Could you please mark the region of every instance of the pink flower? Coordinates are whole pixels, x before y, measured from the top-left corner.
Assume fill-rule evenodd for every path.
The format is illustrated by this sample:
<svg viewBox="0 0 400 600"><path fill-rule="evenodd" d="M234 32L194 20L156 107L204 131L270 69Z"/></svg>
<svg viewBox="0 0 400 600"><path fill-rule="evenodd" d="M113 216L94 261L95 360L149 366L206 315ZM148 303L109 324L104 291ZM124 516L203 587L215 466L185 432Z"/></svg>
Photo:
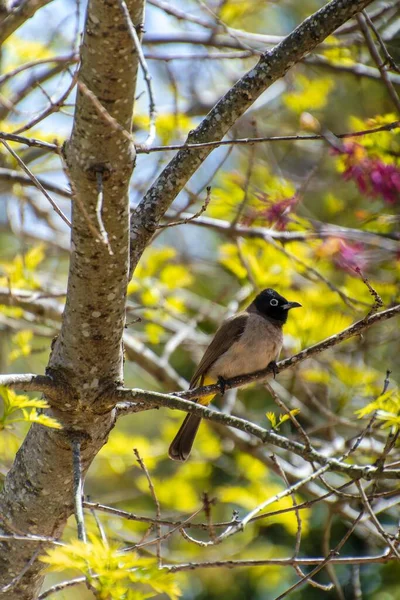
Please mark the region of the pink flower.
<svg viewBox="0 0 400 600"><path fill-rule="evenodd" d="M366 149L359 144L353 143L345 143L342 150L334 150L333 153L342 155L344 159L344 168L343 177L346 181L353 180L356 184L361 193L374 198L380 196L389 204L394 204L400 200L400 169L397 165L385 163L378 159L368 157Z"/></svg>
<svg viewBox="0 0 400 600"><path fill-rule="evenodd" d="M349 272L354 274L354 272L357 268L362 270L367 266L367 262L366 258L363 254L364 249L362 245L358 243L350 244L342 240L339 240L339 247L337 252L334 257L334 261L337 266Z"/></svg>
<svg viewBox="0 0 400 600"><path fill-rule="evenodd" d="M258 193L256 195L260 201L267 205L265 209L257 210L252 210L242 221L248 225L254 223L254 221L260 219L267 222L270 226L274 226L279 231L284 230L290 221L290 214L298 200L297 195L273 202L266 193Z"/></svg>
<svg viewBox="0 0 400 600"><path fill-rule="evenodd" d="M381 195L388 204L393 204L400 199L400 169L392 164L386 164L377 160L371 163L370 178L370 183L373 195Z"/></svg>

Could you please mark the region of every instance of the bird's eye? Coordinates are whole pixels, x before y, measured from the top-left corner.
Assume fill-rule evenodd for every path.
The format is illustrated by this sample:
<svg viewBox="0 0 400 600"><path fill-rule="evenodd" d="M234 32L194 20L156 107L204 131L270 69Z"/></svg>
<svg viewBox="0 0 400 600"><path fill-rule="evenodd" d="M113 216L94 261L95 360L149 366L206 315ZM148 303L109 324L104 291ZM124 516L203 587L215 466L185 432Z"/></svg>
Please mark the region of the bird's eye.
<svg viewBox="0 0 400 600"><path fill-rule="evenodd" d="M273 306L277 306L278 304L278 300L276 299L271 299L270 301L270 305Z"/></svg>

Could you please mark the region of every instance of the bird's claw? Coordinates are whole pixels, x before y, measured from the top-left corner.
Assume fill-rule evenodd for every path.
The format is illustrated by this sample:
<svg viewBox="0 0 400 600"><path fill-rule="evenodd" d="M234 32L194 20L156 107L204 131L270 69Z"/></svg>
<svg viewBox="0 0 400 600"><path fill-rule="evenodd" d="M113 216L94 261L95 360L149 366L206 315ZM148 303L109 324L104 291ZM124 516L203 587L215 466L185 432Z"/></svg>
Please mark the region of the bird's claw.
<svg viewBox="0 0 400 600"><path fill-rule="evenodd" d="M274 378L275 380L277 373L278 375L279 371L277 365L275 361L271 361L269 365L271 368Z"/></svg>
<svg viewBox="0 0 400 600"><path fill-rule="evenodd" d="M222 376L218 376L218 381L217 381L222 397L225 393L226 385L226 381Z"/></svg>

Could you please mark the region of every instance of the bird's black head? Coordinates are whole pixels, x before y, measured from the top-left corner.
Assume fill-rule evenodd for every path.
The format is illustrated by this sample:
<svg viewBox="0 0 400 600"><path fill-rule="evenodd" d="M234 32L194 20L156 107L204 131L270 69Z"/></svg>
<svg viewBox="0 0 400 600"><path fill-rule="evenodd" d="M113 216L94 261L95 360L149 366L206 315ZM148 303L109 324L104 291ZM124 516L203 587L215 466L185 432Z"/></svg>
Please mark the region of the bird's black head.
<svg viewBox="0 0 400 600"><path fill-rule="evenodd" d="M302 307L298 302L290 302L274 290L269 287L258 294L253 303L258 312L264 316L277 321L282 325L286 322L289 310L296 307Z"/></svg>

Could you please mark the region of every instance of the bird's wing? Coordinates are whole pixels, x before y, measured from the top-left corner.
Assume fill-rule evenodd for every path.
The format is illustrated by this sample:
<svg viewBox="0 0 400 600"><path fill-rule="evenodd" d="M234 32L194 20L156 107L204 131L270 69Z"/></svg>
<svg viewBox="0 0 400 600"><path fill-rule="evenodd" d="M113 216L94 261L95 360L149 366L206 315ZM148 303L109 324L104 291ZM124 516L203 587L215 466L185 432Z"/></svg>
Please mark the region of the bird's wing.
<svg viewBox="0 0 400 600"><path fill-rule="evenodd" d="M205 375L215 361L223 354L240 338L244 331L249 315L246 311L233 316L225 320L217 331L213 339L204 354L191 380L190 385L191 388L195 387L199 378Z"/></svg>

